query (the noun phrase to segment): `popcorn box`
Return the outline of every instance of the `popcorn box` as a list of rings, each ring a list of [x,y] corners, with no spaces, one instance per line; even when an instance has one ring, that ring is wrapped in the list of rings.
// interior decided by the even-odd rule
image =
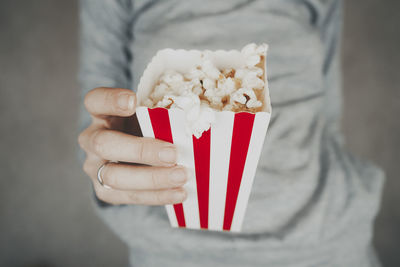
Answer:
[[[225,111],[214,110],[215,114],[215,120],[211,127],[198,138],[188,133],[185,126],[185,112],[178,108],[165,109],[160,107],[150,108],[143,106],[143,102],[150,94],[157,82],[161,74],[168,70],[173,70],[184,73],[199,64],[204,52],[193,50],[179,50],[165,49],[159,51],[146,68],[140,80],[137,93],[138,105],[136,112],[143,136],[156,138],[176,144],[178,154],[177,164],[186,167],[190,177],[185,187],[189,195],[183,203],[165,206],[172,227],[240,232],[252,186],[259,158],[271,115],[271,109],[266,72],[266,54],[264,58],[264,74],[265,86],[264,103],[262,111],[257,113]],[[246,60],[240,52],[235,50],[225,51],[220,50],[215,52],[207,51],[207,55],[219,69],[230,68],[236,69],[242,67]]]

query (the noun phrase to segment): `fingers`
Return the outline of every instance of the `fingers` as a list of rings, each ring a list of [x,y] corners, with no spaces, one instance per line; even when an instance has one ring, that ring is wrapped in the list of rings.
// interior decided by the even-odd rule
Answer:
[[[123,204],[130,204],[153,205],[161,205],[181,203],[186,199],[187,195],[186,191],[182,188],[159,190],[133,191],[123,191],[112,189],[108,189],[104,187],[97,183],[94,187],[98,198],[103,201],[109,203],[116,205]]]
[[[105,165],[101,173],[104,184],[111,187],[102,186],[97,179],[97,171],[104,161],[93,154],[89,154],[84,164],[84,170],[90,176],[94,186],[97,197],[103,201],[113,204],[131,204],[154,205],[160,205],[180,203],[186,199],[187,195],[186,191],[181,186],[186,182],[186,172],[184,172],[185,179],[177,183],[176,179],[171,179],[172,175],[183,175],[175,172],[178,171],[184,171],[183,167],[162,168],[160,167],[131,166],[126,164],[109,163]]]
[[[121,132],[126,118],[120,117],[130,117],[134,114],[136,105],[136,96],[131,90],[115,88],[95,88],[85,96],[85,106],[93,117],[92,125],[79,135],[79,144],[87,153],[87,159],[84,165],[84,170],[92,179],[96,193],[99,199],[112,204],[130,204],[161,205],[179,203],[183,202],[186,197],[186,191],[181,187],[187,180],[186,173],[182,167],[176,166],[177,153],[175,145],[152,138],[141,138]],[[121,163],[109,163],[102,170],[102,177],[105,185],[112,187],[107,189],[97,181],[97,172],[100,166],[107,161],[147,164],[153,166],[137,166]]]
[[[176,148],[173,144],[152,138],[138,137],[112,130],[89,128],[79,136],[79,143],[84,150],[92,152],[101,158],[111,161],[127,162],[132,163],[138,163],[156,166],[172,166],[176,164],[177,154]]]
[[[183,185],[187,180],[187,173],[183,167],[176,167],[170,168],[162,167],[134,166],[126,164],[110,163],[103,168],[101,175],[103,179],[104,184],[109,186],[114,189],[126,191],[133,190],[146,190],[169,189],[175,188]]]
[[[84,101],[86,108],[92,115],[97,116],[118,116],[125,117],[133,115],[135,111],[136,99],[135,93],[130,90],[126,89],[114,88],[95,88],[88,93],[85,97],[85,101]]]

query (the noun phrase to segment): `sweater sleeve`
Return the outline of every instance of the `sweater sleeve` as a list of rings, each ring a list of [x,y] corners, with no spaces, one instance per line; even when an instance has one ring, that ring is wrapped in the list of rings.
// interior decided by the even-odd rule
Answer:
[[[81,87],[81,109],[79,123],[80,132],[90,124],[91,118],[87,111],[84,109],[83,100],[88,91],[97,87],[109,87],[130,88],[131,80],[131,75],[129,70],[129,66],[131,59],[129,44],[132,38],[131,27],[132,18],[131,13],[133,8],[130,0],[80,0],[80,60],[79,79]],[[98,199],[94,193],[94,198],[97,204],[102,208],[110,205]],[[79,150],[79,158],[82,163],[84,160],[84,152]]]
[[[85,0],[80,0],[80,7],[81,39],[80,72],[79,79],[84,90],[89,90],[97,86],[121,87],[128,88],[130,83],[129,63],[131,59],[130,53],[128,48],[131,38],[131,26],[130,28],[132,6],[130,1]]]
[[[81,102],[88,91],[97,87],[109,87],[130,88],[131,78],[129,67],[131,56],[129,49],[129,44],[132,38],[132,29],[131,27],[132,17],[131,13],[133,9],[132,4],[130,0],[80,0],[80,60],[79,79],[81,87]],[[80,128],[84,129],[90,124],[90,117],[84,109],[82,104],[81,109]]]

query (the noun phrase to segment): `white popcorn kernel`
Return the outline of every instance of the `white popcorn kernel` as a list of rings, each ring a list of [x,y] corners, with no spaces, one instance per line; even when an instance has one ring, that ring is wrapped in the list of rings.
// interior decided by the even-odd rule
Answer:
[[[160,101],[165,95],[171,91],[171,89],[164,83],[160,83],[160,84],[156,86],[152,94],[151,93],[151,98],[155,101]]]
[[[177,72],[172,70],[168,70],[160,77],[160,81],[161,83],[165,83],[174,90],[175,88],[180,87],[184,80],[183,75]]]
[[[231,101],[232,103],[237,102],[241,104],[245,104],[247,100],[245,96],[243,95],[244,93],[245,88],[244,90],[244,88],[240,88],[240,89],[234,92],[231,97]]]
[[[213,110],[207,105],[201,105],[200,107],[200,111],[198,116],[192,125],[190,133],[194,135],[196,138],[200,138],[203,132],[208,130],[215,121],[215,115]]]
[[[253,68],[249,68],[251,72],[253,72],[257,75],[255,76],[262,77],[264,73],[264,72],[262,68],[254,67]]]
[[[246,65],[249,66],[253,66],[257,65],[260,61],[261,59],[259,55],[252,55],[248,57],[247,57],[246,61]]]
[[[204,79],[206,75],[205,74],[201,69],[201,66],[197,66],[199,67],[193,68],[187,73],[183,75],[185,76],[184,77],[189,80],[198,79]]]
[[[252,67],[256,65],[260,62],[261,58],[261,55],[265,54],[268,48],[269,47],[265,44],[264,44],[257,46],[256,44],[252,43],[247,45],[240,51],[245,55],[246,59],[246,65],[250,67]]]
[[[174,103],[173,98],[175,96],[167,95],[163,97],[163,99],[159,101],[156,105],[156,107],[163,107],[165,108],[169,106]]]
[[[241,79],[242,81],[242,87],[256,89],[263,89],[264,87],[264,81],[259,77],[263,75],[263,70],[259,68],[253,67],[251,68],[246,68],[238,69],[235,74],[235,78]]]
[[[240,68],[236,70],[235,74],[235,78],[240,79],[241,79],[248,73],[248,69],[242,68]]]
[[[200,86],[202,85],[198,86],[197,85],[193,87],[193,93],[197,95],[198,96],[202,94],[203,92],[202,86]]]
[[[256,96],[253,90],[252,89],[242,88],[238,89],[240,90],[235,91],[232,95],[231,100],[231,104],[235,105],[235,102],[242,104],[246,104],[246,107],[250,108],[254,108],[262,106],[262,102],[259,101]]]
[[[268,45],[264,43],[265,44],[258,45],[256,49],[256,53],[261,55],[265,55],[268,50]]]
[[[190,80],[190,83],[194,85],[192,86],[201,86],[202,85],[200,79],[201,78],[194,78]]]
[[[245,55],[245,56],[249,56],[255,53],[256,49],[257,49],[257,45],[255,43],[252,43],[248,44],[242,48],[241,53]]]
[[[253,76],[262,77],[264,72],[263,69],[256,67],[249,67],[245,68],[242,68],[238,69],[235,73],[235,78],[242,79],[249,75]]]
[[[216,84],[215,80],[212,80],[208,78],[205,78],[203,81],[203,86],[207,92],[208,90],[213,91],[215,89],[216,85]]]
[[[202,69],[207,77],[211,79],[216,80],[218,79],[221,73],[220,72],[213,64],[210,59],[205,59],[202,63],[201,65]]]
[[[242,48],[241,53],[245,55],[246,56],[248,56],[256,54],[260,55],[266,53],[268,49],[268,45],[266,44],[257,45],[254,43],[250,43]]]
[[[246,95],[251,99],[257,99],[257,98],[253,90],[251,89],[243,88],[243,94]]]
[[[251,89],[263,89],[264,87],[264,81],[258,77],[257,77],[255,73],[248,73],[242,80],[242,87],[243,87]]]
[[[234,81],[231,77],[227,78],[223,77],[223,78],[218,80],[217,85],[219,95],[223,96],[231,94],[236,88],[236,86]]]
[[[221,97],[216,95],[215,91],[211,90],[207,90],[204,94],[204,95],[209,102],[210,102],[211,106],[216,107],[222,107],[222,104]]]
[[[262,106],[262,102],[258,100],[251,99],[247,101],[246,106],[249,108],[255,108],[260,107]]]
[[[178,95],[185,94],[187,92],[192,92],[193,86],[194,88],[194,83],[193,83],[189,81],[190,82],[183,82],[180,86],[176,88],[175,93]]]
[[[198,96],[192,93],[187,93],[187,94],[180,96],[175,96],[174,98],[174,102],[176,105],[184,110],[188,110],[194,106],[196,106],[200,105],[200,100]]]

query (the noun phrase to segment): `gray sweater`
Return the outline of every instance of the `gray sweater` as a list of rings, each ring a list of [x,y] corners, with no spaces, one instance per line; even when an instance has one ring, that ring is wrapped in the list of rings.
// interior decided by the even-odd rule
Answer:
[[[207,49],[238,49],[250,42],[269,43],[268,73],[273,115],[261,156],[243,226],[243,233],[237,234],[175,229],[170,227],[164,207],[132,206],[107,206],[95,205],[101,217],[129,247],[131,266],[301,266],[330,266],[334,267],[379,266],[371,245],[373,221],[378,210],[383,179],[382,171],[353,156],[343,148],[343,142],[339,127],[341,100],[340,54],[341,4],[339,0],[180,0],[151,1],[147,0],[81,0],[81,65],[80,76],[83,94],[97,86],[123,87],[135,89],[145,67],[157,50],[164,48]],[[82,126],[88,126],[90,119],[87,113],[82,113]]]

